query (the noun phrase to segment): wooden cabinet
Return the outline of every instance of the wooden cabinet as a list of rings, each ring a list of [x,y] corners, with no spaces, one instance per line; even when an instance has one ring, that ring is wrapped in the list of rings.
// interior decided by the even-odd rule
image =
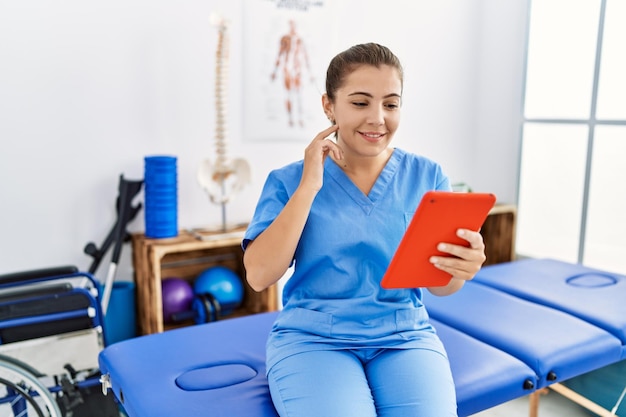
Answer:
[[[137,294],[137,310],[138,330],[140,335],[162,332],[171,328],[194,323],[191,321],[174,325],[164,325],[162,314],[162,305],[161,280],[168,277],[177,277],[192,281],[204,270],[212,266],[221,265],[229,268],[236,272],[242,280],[245,290],[243,304],[229,316],[238,316],[276,310],[278,306],[276,285],[262,292],[256,292],[247,285],[242,261],[243,253],[241,246],[243,229],[227,233],[202,233],[202,240],[187,231],[181,231],[178,237],[165,239],[150,239],[141,234],[132,234],[132,248]]]
[[[488,265],[511,261],[515,259],[515,240],[516,218],[516,208],[514,205],[500,204],[496,204],[490,212],[486,220],[481,229],[481,233],[486,247],[485,251],[487,259],[483,266]]]

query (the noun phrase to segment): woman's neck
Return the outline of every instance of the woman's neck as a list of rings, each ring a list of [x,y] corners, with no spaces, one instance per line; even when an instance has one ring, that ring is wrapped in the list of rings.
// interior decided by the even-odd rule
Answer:
[[[345,154],[343,159],[337,160],[333,158],[334,162],[338,165],[357,187],[367,196],[386,165],[393,152],[393,148],[389,148],[380,154],[375,156],[369,157]]]

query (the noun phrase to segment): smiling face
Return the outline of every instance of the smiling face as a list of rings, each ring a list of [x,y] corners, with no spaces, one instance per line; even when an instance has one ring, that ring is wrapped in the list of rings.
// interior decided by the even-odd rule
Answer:
[[[402,88],[402,83],[399,72],[395,67],[387,65],[376,66],[368,65],[360,65],[344,78],[341,86],[336,90],[333,101],[325,94],[323,98],[324,111],[339,127],[337,142],[342,148],[347,157],[372,157],[383,155],[388,147],[399,125]]]

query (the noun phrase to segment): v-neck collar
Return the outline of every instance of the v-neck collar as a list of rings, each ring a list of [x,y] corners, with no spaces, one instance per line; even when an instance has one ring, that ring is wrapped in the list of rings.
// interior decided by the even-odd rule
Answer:
[[[405,152],[395,147],[394,150],[375,182],[368,195],[366,195],[358,188],[341,168],[330,157],[326,159],[325,170],[352,199],[356,203],[368,214],[372,211],[376,203],[384,194],[387,188],[397,171],[401,160]]]

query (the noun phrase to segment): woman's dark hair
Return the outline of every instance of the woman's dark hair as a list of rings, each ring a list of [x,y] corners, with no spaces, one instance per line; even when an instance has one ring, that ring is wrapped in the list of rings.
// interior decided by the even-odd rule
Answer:
[[[358,67],[364,65],[374,66],[378,68],[384,65],[390,66],[397,69],[402,86],[403,82],[403,71],[402,66],[399,60],[387,47],[374,43],[365,43],[356,45],[336,55],[331,61],[327,70],[326,79],[326,94],[332,103],[335,99],[335,93],[343,84],[346,77]]]

